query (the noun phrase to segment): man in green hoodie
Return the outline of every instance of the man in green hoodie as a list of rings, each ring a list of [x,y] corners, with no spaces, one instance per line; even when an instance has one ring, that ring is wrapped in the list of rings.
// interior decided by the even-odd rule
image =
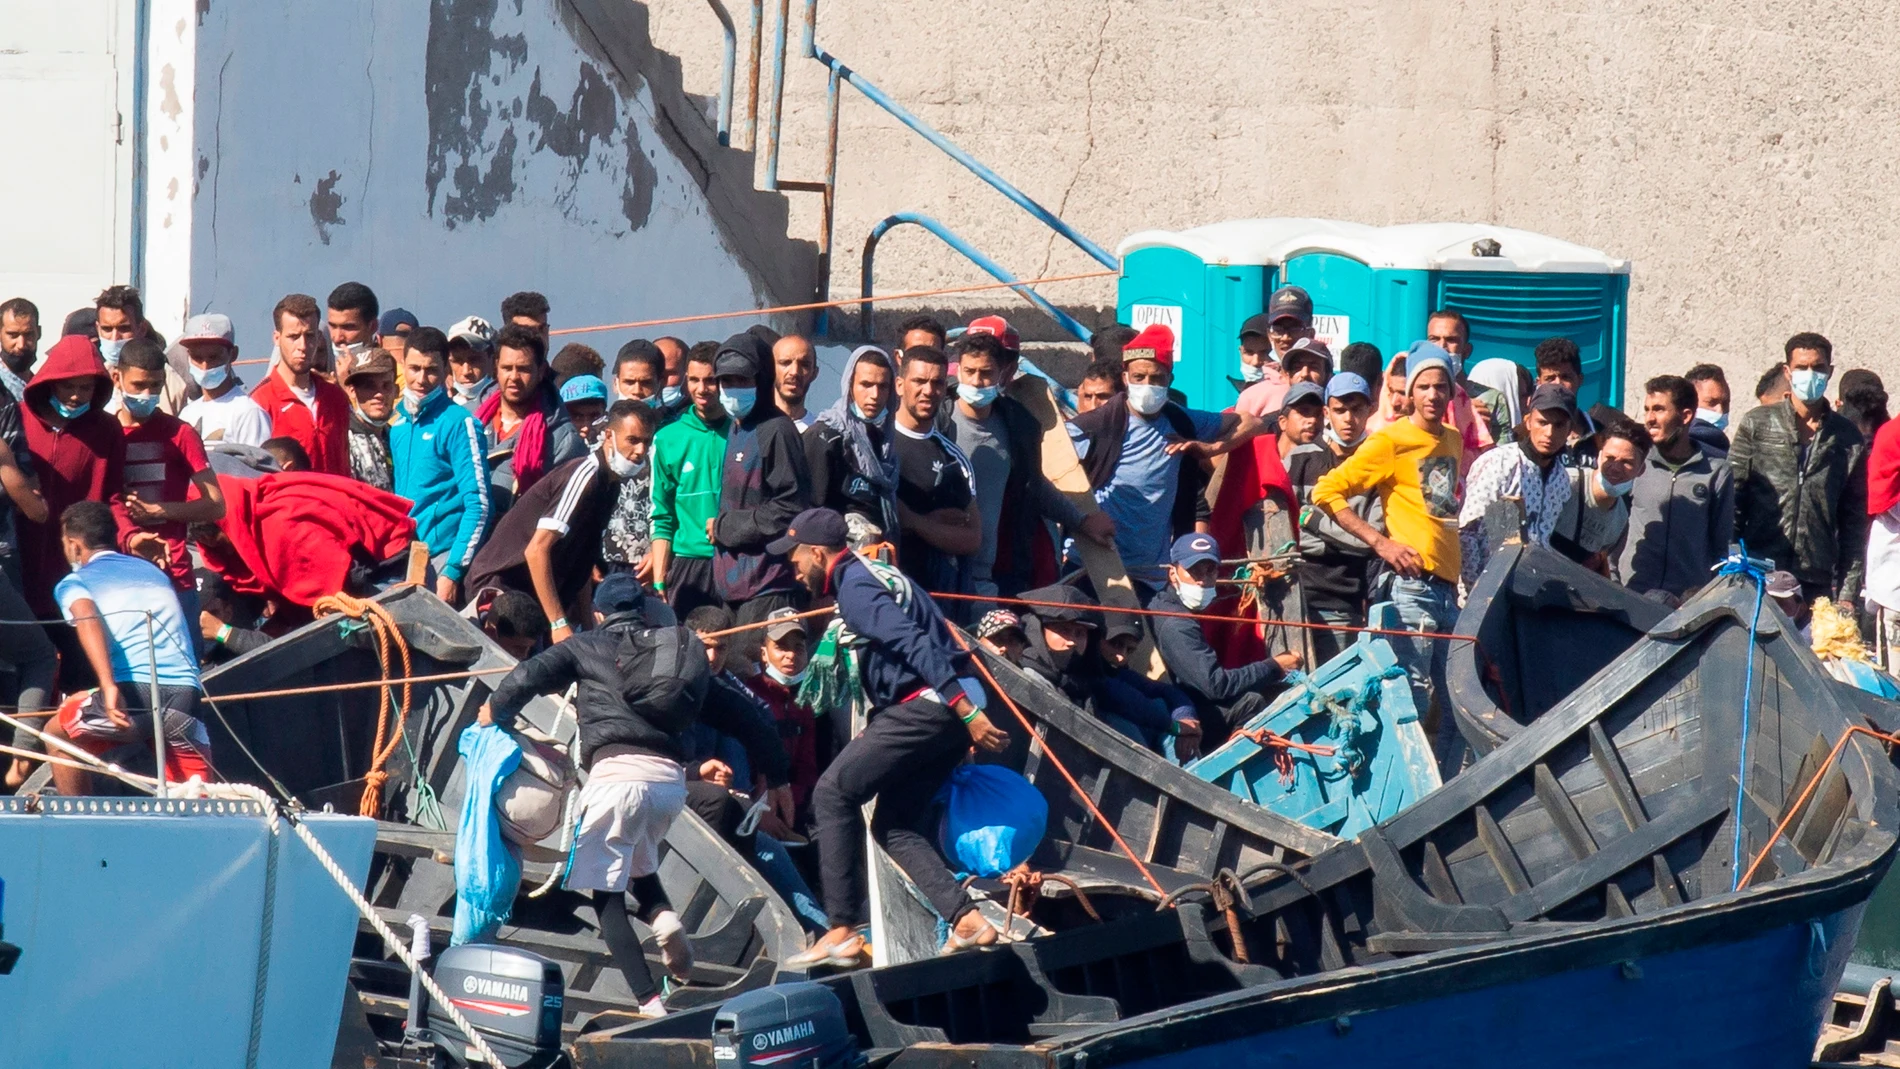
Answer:
[[[659,430],[653,445],[651,537],[654,585],[681,618],[702,604],[723,605],[714,584],[714,547],[708,534],[719,511],[723,460],[731,421],[721,404],[719,385],[710,353],[695,353],[687,358],[683,384],[689,405],[679,418]]]

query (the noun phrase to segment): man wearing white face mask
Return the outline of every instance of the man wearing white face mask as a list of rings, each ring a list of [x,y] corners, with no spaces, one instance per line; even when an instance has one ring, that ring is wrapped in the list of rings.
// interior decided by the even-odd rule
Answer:
[[[1115,525],[1115,543],[1125,566],[1150,582],[1175,536],[1196,530],[1205,506],[1201,462],[1229,452],[1254,438],[1263,427],[1259,419],[1242,411],[1214,413],[1183,408],[1167,399],[1173,379],[1174,336],[1168,327],[1154,323],[1128,342],[1121,355],[1126,391],[1071,421],[1070,432],[1099,504]]]
[[[820,770],[818,727],[813,711],[797,701],[797,693],[806,676],[809,657],[809,639],[794,609],[774,610],[764,631],[760,673],[745,677],[744,684],[770,709],[778,728],[779,738],[790,761],[790,783],[796,814],[791,831],[809,827],[810,797]]]
[[[1298,665],[1300,654],[1289,652],[1234,669],[1224,668],[1197,621],[1183,616],[1159,616],[1150,618],[1156,646],[1175,681],[1195,702],[1206,749],[1218,747],[1230,731],[1266,707],[1268,695],[1284,680],[1286,671]],[[1189,533],[1177,539],[1169,550],[1168,585],[1149,602],[1150,610],[1171,613],[1204,613],[1216,598],[1221,556],[1217,543],[1207,534]]]
[[[186,352],[191,378],[202,394],[182,408],[178,417],[194,428],[205,442],[227,442],[257,447],[272,436],[270,418],[246,392],[233,364],[238,354],[233,327],[228,316],[213,313],[193,316],[187,320],[179,344]]]
[[[1749,411],[1737,425],[1729,458],[1735,489],[1736,514],[1735,533],[1753,557],[1768,558],[1798,579],[1805,600],[1828,596],[1851,602],[1860,596],[1868,526],[1865,439],[1853,422],[1830,408],[1825,396],[1832,369],[1832,345],[1822,334],[1799,333],[1784,345],[1789,394],[1781,401]]]
[[[1565,468],[1571,489],[1548,539],[1550,547],[1606,576],[1611,576],[1610,554],[1629,528],[1629,497],[1653,443],[1644,427],[1623,416],[1599,425],[1600,446],[1595,467]]]
[[[396,494],[413,502],[411,516],[417,521],[417,538],[428,544],[437,575],[435,591],[445,602],[456,603],[461,584],[486,534],[492,516],[485,430],[478,417],[449,399],[444,385],[448,370],[448,339],[439,329],[423,326],[408,334],[403,363],[403,394],[388,431]]]

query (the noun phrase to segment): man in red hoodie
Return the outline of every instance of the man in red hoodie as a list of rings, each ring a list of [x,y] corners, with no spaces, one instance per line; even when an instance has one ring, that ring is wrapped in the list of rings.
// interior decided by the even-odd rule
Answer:
[[[21,407],[28,451],[34,456],[49,517],[42,523],[21,517],[19,536],[24,595],[36,616],[44,620],[59,615],[52,589],[70,570],[61,545],[59,518],[69,505],[86,500],[112,503],[117,511],[124,480],[125,441],[117,421],[104,409],[114,387],[90,337],[70,334],[55,344],[27,386]],[[87,663],[70,626],[52,623],[46,629],[62,653],[60,684],[69,691],[86,685]]]
[[[316,362],[325,349],[317,301],[305,294],[290,294],[281,299],[273,310],[276,362],[263,382],[253,389],[250,396],[272,420],[271,437],[292,437],[305,449],[315,472],[349,476],[348,429],[351,411],[350,401],[342,388],[314,374]]]

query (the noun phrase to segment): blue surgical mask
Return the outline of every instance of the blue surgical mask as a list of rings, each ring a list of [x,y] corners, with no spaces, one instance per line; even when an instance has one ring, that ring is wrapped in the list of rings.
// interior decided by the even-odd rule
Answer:
[[[1634,480],[1617,483],[1608,482],[1599,470],[1597,474],[1597,480],[1601,489],[1606,493],[1614,497],[1622,497],[1628,495],[1633,488]]]
[[[980,387],[959,383],[958,388],[958,394],[960,399],[971,406],[981,408],[993,404],[999,393],[999,387],[993,386]]]
[[[134,394],[121,392],[121,400],[126,410],[132,414],[135,419],[142,421],[150,417],[157,409],[161,397],[158,393],[146,394]]]
[[[1264,380],[1266,373],[1264,366],[1257,364],[1242,364],[1241,377],[1244,382],[1251,383],[1259,382]]]
[[[56,397],[52,397],[50,402],[54,410],[63,418],[69,420],[76,419],[90,410],[91,405],[89,401],[75,406],[68,406]]]
[[[679,405],[683,398],[683,388],[678,385],[665,385],[660,392],[658,404],[662,407],[671,407]]]
[[[1824,397],[1829,381],[1829,372],[1811,368],[1793,369],[1789,374],[1790,387],[1792,395],[1805,403],[1812,403]]]
[[[209,368],[201,368],[194,363],[188,363],[190,374],[193,380],[200,388],[208,390],[220,388],[229,380],[231,373],[229,364],[222,364]]]
[[[127,341],[126,339],[99,339],[98,344],[102,359],[108,368],[112,368],[118,365],[121,353]]]
[[[1728,413],[1705,408],[1697,408],[1696,419],[1719,429],[1725,429],[1729,421]]]
[[[423,408],[444,392],[442,386],[439,384],[425,395],[418,395],[410,390],[405,390],[403,394],[403,403],[405,408],[411,416],[418,414]]]
[[[744,420],[754,408],[757,391],[755,387],[737,388],[729,388],[720,386],[720,405],[733,420]]]
[[[1127,389],[1129,407],[1138,414],[1144,417],[1152,417],[1161,412],[1168,400],[1166,387],[1153,384],[1130,384]]]
[[[666,403],[664,397],[663,393],[656,393],[648,396],[643,400],[651,407],[657,409],[664,407]]]

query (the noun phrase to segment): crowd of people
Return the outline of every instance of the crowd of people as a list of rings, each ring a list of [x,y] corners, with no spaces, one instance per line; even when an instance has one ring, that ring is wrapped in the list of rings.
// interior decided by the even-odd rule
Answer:
[[[1261,711],[1295,671],[1343,650],[1373,603],[1390,601],[1411,638],[1396,642],[1447,774],[1463,759],[1442,701],[1447,633],[1497,545],[1511,538],[1548,547],[1640,593],[1674,605],[1703,585],[1740,542],[1794,609],[1823,596],[1865,616],[1883,651],[1900,640],[1900,446],[1879,378],[1861,369],[1835,376],[1832,344],[1818,333],[1796,333],[1738,413],[1722,369],[1708,363],[1646,380],[1631,398],[1635,415],[1577,402],[1587,380],[1578,345],[1558,336],[1535,346],[1534,367],[1475,353],[1470,322],[1455,310],[1435,311],[1403,353],[1354,342],[1335,354],[1316,334],[1310,295],[1288,285],[1238,328],[1231,406],[1200,411],[1174,390],[1175,339],[1165,326],[1103,328],[1073,392],[1025,369],[1017,332],[995,315],[952,329],[926,314],[904,320],[890,346],[861,345],[844,363],[835,404],[807,408],[819,361],[811,339],[756,326],[721,340],[633,339],[608,358],[578,342],[551,352],[549,301],[528,291],[502,301],[496,325],[474,315],[439,329],[347,282],[324,301],[291,293],[272,308],[270,340],[243,348],[228,314],[195,314],[169,344],[147,320],[137,290],[115,285],[66,320],[45,348],[40,310],[23,298],[0,303],[0,652],[17,710],[51,710],[51,734],[100,753],[148,739],[156,692],[175,776],[216,774],[196,705],[201,665],[244,654],[309,620],[318,600],[418,578],[411,546],[426,545],[425,583],[525,663],[497,688],[485,719],[508,724],[530,696],[580,686],[580,762],[591,771],[569,887],[594,892],[608,942],[643,1003],[657,994],[624,913],[624,891],[666,914],[652,874],[660,836],[688,804],[750,852],[814,933],[811,961],[847,961],[861,952],[865,875],[859,807],[877,800],[872,832],[947,920],[952,947],[995,941],[946,868],[926,825],[939,788],[971,750],[1001,751],[1010,738],[951,623],[1167,760],[1191,760]],[[1236,570],[1257,565],[1300,588],[1310,643],[1196,619],[1235,613]],[[684,680],[703,652],[708,667],[686,717],[654,711],[628,665]],[[1081,551],[1117,557],[1148,616],[1104,606]],[[811,835],[820,865],[793,866],[784,847]],[[685,635],[668,654],[639,637],[666,627]],[[675,927],[657,923],[670,967],[683,960]],[[85,791],[84,773],[59,768],[57,790]],[[33,768],[23,757],[6,771],[13,790]]]

